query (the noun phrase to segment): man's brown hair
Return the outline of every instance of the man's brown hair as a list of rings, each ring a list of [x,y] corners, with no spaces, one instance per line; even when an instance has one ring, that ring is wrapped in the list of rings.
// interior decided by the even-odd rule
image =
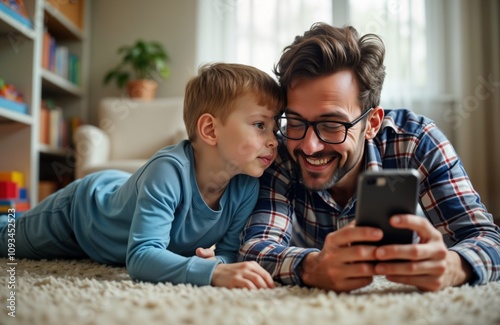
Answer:
[[[351,70],[356,77],[360,91],[358,98],[360,102],[362,111],[378,106],[380,102],[380,96],[385,76],[385,67],[383,63],[385,54],[385,47],[381,38],[373,34],[366,34],[360,38],[355,28],[349,26],[341,28],[334,27],[324,23],[316,23],[302,36],[297,36],[292,44],[286,47],[278,63],[274,68],[274,72],[279,80],[281,88],[285,92],[292,88],[295,80],[303,77],[312,78],[329,75],[342,70]]]

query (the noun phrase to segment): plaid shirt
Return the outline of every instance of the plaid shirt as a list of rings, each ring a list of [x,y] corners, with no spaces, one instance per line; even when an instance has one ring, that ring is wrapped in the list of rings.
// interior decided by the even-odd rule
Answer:
[[[419,171],[421,177],[419,203],[429,221],[442,233],[445,244],[472,264],[473,272],[470,284],[479,284],[500,279],[500,229],[493,222],[492,215],[487,212],[478,195],[474,190],[460,160],[449,141],[431,120],[408,111],[409,110],[387,110],[381,129],[375,138],[366,142],[365,159],[366,169],[377,170],[388,168],[413,168]],[[304,257],[311,252],[320,250],[328,233],[338,230],[353,220],[355,215],[356,195],[343,207],[337,204],[327,191],[308,191],[302,183],[295,163],[288,152],[284,140],[280,139],[278,158],[260,179],[261,185],[259,199],[243,233],[238,260],[255,260],[273,275],[275,280],[284,284],[302,284],[299,267]]]

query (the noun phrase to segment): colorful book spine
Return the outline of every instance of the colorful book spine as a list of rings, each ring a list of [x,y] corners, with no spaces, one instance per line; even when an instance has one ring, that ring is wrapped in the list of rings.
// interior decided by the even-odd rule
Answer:
[[[41,107],[40,112],[40,122],[39,131],[40,129],[39,142],[42,144],[50,145],[50,111],[45,107]]]
[[[68,77],[69,81],[76,85],[80,85],[80,74],[79,69],[80,61],[78,56],[74,54],[70,54],[68,60],[69,60],[68,67]]]
[[[80,63],[80,59],[76,54],[70,53],[68,46],[58,44],[56,40],[49,32],[46,27],[45,29],[43,38],[42,55],[42,67],[61,76],[65,79],[76,85],[80,85],[80,73],[79,69]]]
[[[42,67],[48,70],[50,70],[50,52],[51,36],[46,28],[45,28],[43,36],[42,57]]]
[[[49,117],[50,122],[49,139],[49,145],[54,148],[62,148],[62,135],[63,129],[62,131],[63,111],[59,106],[49,110],[50,119]]]
[[[10,0],[8,1],[0,1],[0,11],[3,12],[18,22],[25,26],[29,28],[33,28],[33,22],[29,19],[24,7],[24,3],[17,1]]]

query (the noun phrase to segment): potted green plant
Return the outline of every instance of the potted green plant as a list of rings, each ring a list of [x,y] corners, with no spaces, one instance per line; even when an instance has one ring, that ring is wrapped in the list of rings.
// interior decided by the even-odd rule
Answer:
[[[129,97],[137,99],[150,100],[155,97],[156,91],[158,84],[156,78],[165,79],[169,76],[170,72],[167,62],[169,57],[163,45],[157,42],[151,41],[150,42],[139,39],[136,43],[130,46],[123,46],[118,49],[118,53],[122,58],[120,63],[106,74],[104,80],[104,84],[108,84],[115,79],[116,85],[121,89],[127,86],[128,93]]]

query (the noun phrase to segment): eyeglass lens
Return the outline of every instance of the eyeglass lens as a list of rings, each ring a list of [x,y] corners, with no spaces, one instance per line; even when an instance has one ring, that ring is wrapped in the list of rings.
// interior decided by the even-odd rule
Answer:
[[[336,143],[337,142],[343,142],[345,138],[346,134],[346,127],[342,124],[334,122],[326,121],[314,122],[316,134],[324,141]],[[294,118],[281,117],[279,120],[280,126],[280,132],[286,137],[290,139],[298,140],[304,138],[310,123],[309,122]]]

